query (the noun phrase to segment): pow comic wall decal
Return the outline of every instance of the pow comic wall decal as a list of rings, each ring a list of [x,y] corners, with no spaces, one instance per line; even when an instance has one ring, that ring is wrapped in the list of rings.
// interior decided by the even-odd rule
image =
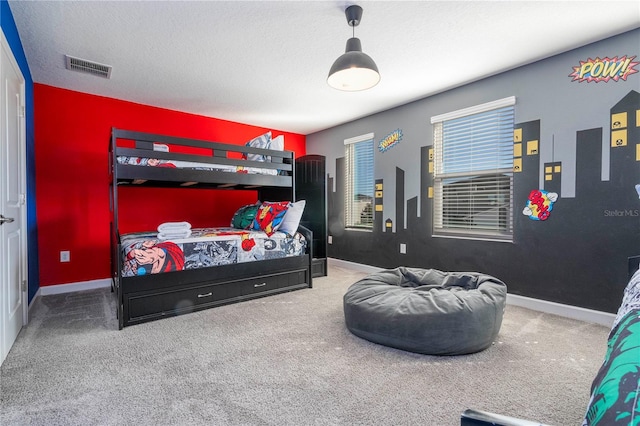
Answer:
[[[533,220],[543,221],[548,219],[555,203],[558,198],[558,194],[554,192],[548,192],[544,190],[532,190],[529,195],[526,206],[523,210],[523,214]]]
[[[598,58],[594,59],[589,58],[587,61],[580,61],[580,65],[573,67],[573,71],[568,77],[573,77],[572,81],[583,82],[607,82],[611,80],[616,81],[620,80],[626,80],[629,75],[640,72],[634,68],[640,62],[633,62],[636,56],[628,57],[625,55],[618,58],[617,56],[612,58],[607,57],[602,59]]]

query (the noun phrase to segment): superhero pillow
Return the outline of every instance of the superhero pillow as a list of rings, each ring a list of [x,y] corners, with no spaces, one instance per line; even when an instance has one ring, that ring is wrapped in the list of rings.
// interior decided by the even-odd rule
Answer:
[[[253,222],[261,203],[258,201],[257,203],[243,206],[236,211],[231,220],[231,226],[236,229],[248,229],[252,226]]]
[[[281,225],[284,217],[287,212],[290,203],[287,201],[282,202],[265,202],[260,206],[252,223],[251,229],[256,230],[260,230],[264,232],[269,236],[276,232]]]

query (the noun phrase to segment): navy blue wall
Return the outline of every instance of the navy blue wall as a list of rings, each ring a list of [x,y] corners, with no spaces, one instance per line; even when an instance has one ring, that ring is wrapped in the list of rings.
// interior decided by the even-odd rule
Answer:
[[[37,236],[35,191],[35,160],[34,121],[33,81],[19,35],[7,0],[0,0],[0,26],[25,79],[26,125],[27,197],[27,229],[28,251],[28,276],[29,302],[33,299],[39,287],[38,241]]]

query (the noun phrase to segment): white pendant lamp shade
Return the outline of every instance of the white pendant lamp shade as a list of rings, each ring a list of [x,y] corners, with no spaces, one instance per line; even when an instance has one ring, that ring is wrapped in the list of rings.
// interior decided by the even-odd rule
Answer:
[[[371,57],[362,52],[362,48],[360,40],[355,37],[355,26],[359,25],[363,12],[361,7],[356,5],[351,5],[344,11],[349,25],[354,29],[354,36],[347,41],[345,53],[336,59],[330,70],[327,82],[333,88],[344,91],[359,91],[368,89],[376,85],[380,80],[380,75],[377,66]]]
[[[362,52],[360,40],[357,38],[350,38],[347,42],[345,53],[338,58],[331,67],[327,81],[330,86],[336,89],[346,91],[357,91],[369,89],[377,84],[380,80],[378,69],[373,59],[366,54]]]

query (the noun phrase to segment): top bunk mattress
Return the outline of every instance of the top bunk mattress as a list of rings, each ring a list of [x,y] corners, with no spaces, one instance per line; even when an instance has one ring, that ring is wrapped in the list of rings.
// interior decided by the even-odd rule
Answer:
[[[307,241],[299,232],[292,236],[282,232],[276,232],[269,236],[265,232],[230,228],[199,228],[191,230],[191,236],[165,239],[159,233],[155,232],[125,234],[121,236],[122,264],[121,272],[123,277],[129,277],[200,268],[287,257],[304,255],[306,251]]]
[[[255,187],[293,187],[293,171],[295,162],[293,152],[284,150],[284,135],[273,137],[270,131],[253,139],[242,145],[228,144],[144,133],[117,129],[112,129],[112,140],[110,146],[113,178],[116,184],[121,185],[129,184],[147,186],[191,186],[220,188]]]
[[[195,162],[175,160],[169,160],[145,157],[127,156],[118,156],[117,159],[118,164],[127,165],[143,166],[167,168],[172,168],[207,171],[216,171],[257,174],[266,175],[277,175],[278,171],[273,169],[238,166],[219,164],[215,164],[200,162]]]

